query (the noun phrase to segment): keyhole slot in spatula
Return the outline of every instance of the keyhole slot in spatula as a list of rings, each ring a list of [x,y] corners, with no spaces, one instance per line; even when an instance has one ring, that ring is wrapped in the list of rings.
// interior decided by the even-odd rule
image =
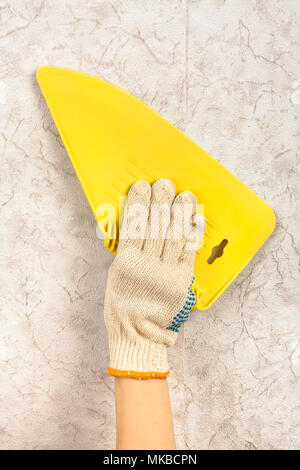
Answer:
[[[226,245],[228,244],[228,240],[227,239],[223,239],[220,244],[213,247],[212,250],[211,254],[207,261],[208,264],[212,264],[215,260],[223,255],[223,252]]]

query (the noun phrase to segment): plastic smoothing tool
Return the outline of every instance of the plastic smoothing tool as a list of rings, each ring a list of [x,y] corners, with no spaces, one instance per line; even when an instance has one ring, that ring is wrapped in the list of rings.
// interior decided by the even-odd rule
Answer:
[[[127,194],[129,188],[136,180],[144,179],[151,183],[160,178],[167,178],[173,181],[178,192],[189,190],[195,194],[199,203],[204,204],[206,224],[203,246],[197,253],[195,265],[195,280],[193,287],[197,297],[196,308],[207,309],[227,287],[251,259],[272,232],[275,224],[274,212],[263,201],[201,148],[167,121],[135,97],[107,82],[91,76],[65,69],[46,66],[38,70],[37,79],[57,127],[97,220],[106,234],[105,246],[115,253],[117,248],[118,213],[115,225],[96,211],[101,204],[113,205],[118,212],[119,196]]]

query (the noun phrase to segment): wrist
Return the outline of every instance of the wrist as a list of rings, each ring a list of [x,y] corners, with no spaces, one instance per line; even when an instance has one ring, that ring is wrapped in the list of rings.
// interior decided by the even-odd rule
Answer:
[[[169,370],[167,358],[167,349],[165,345],[155,343],[145,339],[141,339],[137,341],[133,341],[128,338],[110,334],[109,337],[110,361],[110,365],[107,371],[109,375],[124,377],[130,377],[142,379],[160,378],[164,378],[169,374]]]

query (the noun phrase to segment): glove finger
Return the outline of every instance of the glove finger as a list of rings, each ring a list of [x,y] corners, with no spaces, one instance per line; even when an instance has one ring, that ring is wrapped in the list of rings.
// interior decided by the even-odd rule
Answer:
[[[121,226],[118,250],[119,251],[129,247],[134,247],[138,249],[142,249],[146,233],[148,218],[151,193],[151,187],[149,183],[143,180],[139,180],[131,186],[128,193],[128,198],[124,210],[123,218]]]
[[[161,179],[153,183],[151,190],[151,197],[147,230],[147,236],[144,245],[144,250],[157,254],[157,256],[161,256],[162,250],[167,232],[170,222],[170,209],[176,194],[174,183],[167,179]]]
[[[176,197],[171,208],[170,225],[167,238],[166,238],[163,249],[163,257],[171,262],[177,262],[181,255],[184,246],[187,240],[187,236],[190,231],[192,216],[196,209],[197,203],[195,196],[189,191],[184,191]]]
[[[199,213],[192,214],[191,222],[191,226],[190,233],[187,238],[180,256],[180,262],[182,262],[190,265],[194,265],[195,256],[197,251],[202,248],[203,237],[205,230],[205,219],[203,215]]]

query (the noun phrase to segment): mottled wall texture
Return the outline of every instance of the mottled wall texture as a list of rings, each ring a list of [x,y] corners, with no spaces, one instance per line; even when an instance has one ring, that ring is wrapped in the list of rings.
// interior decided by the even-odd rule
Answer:
[[[117,84],[141,99],[186,133],[273,207],[277,217],[276,231],[251,262],[215,304],[207,312],[194,311],[170,354],[171,369],[170,384],[178,449],[283,449],[300,447],[299,422],[300,323],[299,316],[299,179],[297,149],[299,136],[300,84],[299,67],[299,0],[271,0],[0,0],[0,111],[1,199],[0,432],[0,449],[108,449],[114,447],[113,379],[105,374],[108,359],[107,336],[103,320],[103,302],[108,268],[113,258],[97,238],[95,221],[37,84],[34,74],[40,65],[57,65],[89,73]]]

